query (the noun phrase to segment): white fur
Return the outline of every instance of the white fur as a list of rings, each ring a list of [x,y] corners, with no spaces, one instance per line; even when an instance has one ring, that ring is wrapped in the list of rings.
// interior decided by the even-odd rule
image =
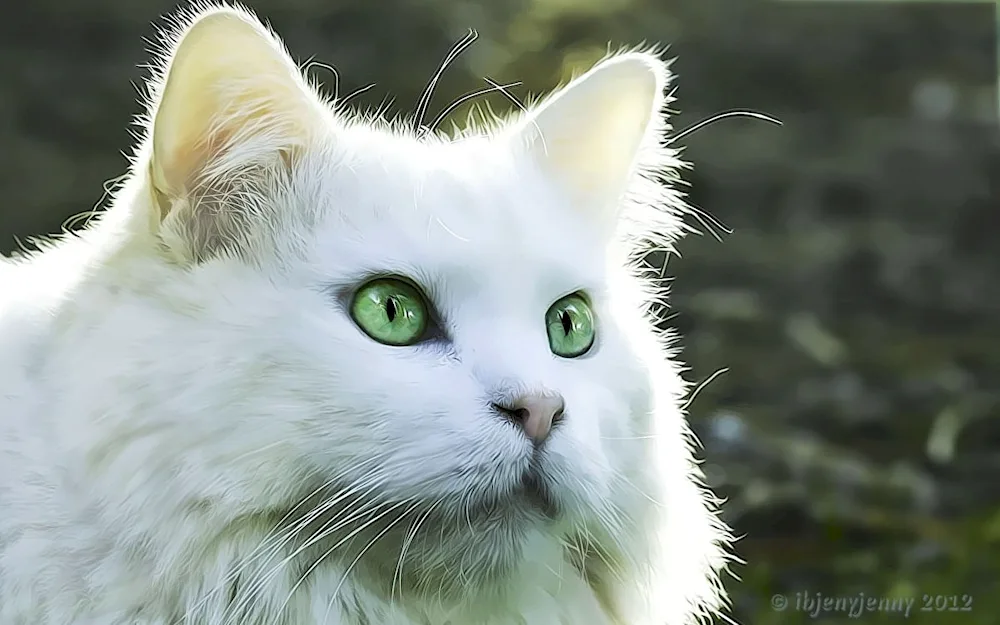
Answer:
[[[647,311],[659,293],[641,269],[638,255],[647,243],[665,246],[682,233],[683,204],[670,186],[679,164],[664,146],[667,66],[652,52],[613,55],[522,117],[450,140],[350,117],[309,88],[274,36],[241,8],[202,7],[182,17],[151,86],[150,116],[130,174],[107,212],[84,232],[47,243],[43,252],[0,262],[0,625],[683,625],[716,614],[724,602],[719,583],[728,535],[699,479],[680,405],[687,389]],[[364,336],[345,311],[344,295],[372,271],[404,274],[424,288],[438,313],[446,339],[412,347],[386,347]],[[550,521],[534,508],[509,499],[533,452],[526,436],[487,409],[493,392],[552,389],[565,397],[566,413],[540,457],[562,514]],[[590,294],[598,320],[598,345],[585,357],[564,360],[549,353],[543,317],[551,302],[578,289]],[[486,499],[502,502],[487,515]]]

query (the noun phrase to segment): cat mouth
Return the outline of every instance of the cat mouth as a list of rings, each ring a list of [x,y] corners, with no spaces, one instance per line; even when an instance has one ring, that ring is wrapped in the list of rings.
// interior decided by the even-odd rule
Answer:
[[[520,481],[503,495],[498,497],[489,497],[479,500],[471,509],[475,515],[483,518],[516,520],[520,523],[529,519],[548,521],[555,521],[561,514],[561,508],[553,494],[551,482],[532,464],[522,475]]]
[[[516,492],[519,498],[531,508],[539,512],[548,519],[555,520],[560,514],[560,509],[558,503],[552,495],[551,486],[534,464],[523,474],[519,487]]]

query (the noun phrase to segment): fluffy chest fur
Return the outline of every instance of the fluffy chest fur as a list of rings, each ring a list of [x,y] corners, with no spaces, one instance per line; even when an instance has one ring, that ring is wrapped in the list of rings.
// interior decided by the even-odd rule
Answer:
[[[719,583],[728,537],[695,466],[681,405],[687,388],[647,310],[662,295],[642,270],[641,252],[679,237],[684,206],[669,185],[677,164],[663,145],[666,66],[655,55],[637,52],[610,57],[520,117],[450,139],[355,118],[316,95],[273,35],[244,10],[216,7],[183,16],[151,85],[147,134],[137,147],[130,175],[103,216],[84,232],[52,242],[40,253],[0,263],[0,625],[686,625],[717,613],[723,602]]]

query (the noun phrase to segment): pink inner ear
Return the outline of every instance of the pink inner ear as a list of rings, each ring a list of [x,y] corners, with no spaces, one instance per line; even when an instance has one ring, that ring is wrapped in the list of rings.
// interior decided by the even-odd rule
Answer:
[[[156,164],[160,169],[162,180],[169,187],[161,191],[172,194],[182,193],[196,183],[200,174],[213,157],[217,157],[221,152],[220,146],[219,131],[213,134],[199,138],[194,142],[185,142],[181,144],[170,154],[160,158]]]

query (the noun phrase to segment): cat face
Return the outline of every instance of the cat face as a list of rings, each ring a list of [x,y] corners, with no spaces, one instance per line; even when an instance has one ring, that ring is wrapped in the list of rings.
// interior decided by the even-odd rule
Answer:
[[[633,52],[606,60],[521,117],[502,123],[494,131],[445,140],[354,120],[318,98],[273,37],[244,13],[222,8],[199,17],[179,38],[159,83],[154,84],[150,134],[136,161],[149,198],[159,252],[182,269],[184,288],[215,327],[216,350],[239,352],[205,390],[221,407],[212,430],[246,433],[204,445],[205,472],[223,471],[258,498],[242,505],[281,508],[314,496],[319,517],[384,537],[365,546],[385,551],[390,565],[421,567],[427,585],[458,561],[465,582],[497,577],[530,555],[528,545],[559,545],[584,536],[600,542],[640,531],[649,502],[654,404],[675,399],[681,385],[672,368],[662,365],[658,392],[649,362],[663,362],[652,328],[641,312],[641,291],[628,266],[633,246],[656,230],[666,239],[679,233],[676,211],[660,210],[666,204],[680,205],[659,179],[671,157],[660,145],[666,68],[655,56]],[[404,541],[411,556],[405,565],[398,554]],[[377,511],[395,510],[377,522]]]
[[[607,240],[598,229],[581,224],[573,206],[559,198],[528,166],[519,167],[487,142],[444,148],[433,146],[417,165],[388,155],[359,156],[349,173],[333,166],[312,200],[330,203],[304,247],[304,260],[291,267],[289,321],[285,344],[300,381],[310,389],[310,410],[289,416],[289,425],[304,430],[299,451],[323,473],[340,476],[338,488],[365,483],[379,500],[414,503],[413,518],[432,508],[430,527],[452,529],[441,542],[432,531],[411,544],[412,562],[428,561],[415,555],[424,549],[440,554],[443,542],[460,554],[466,570],[519,557],[524,542],[533,532],[565,537],[581,524],[620,517],[636,494],[629,485],[649,424],[651,401],[647,375],[625,338],[610,298]],[[530,396],[553,397],[564,404],[548,435],[534,440],[505,409]],[[581,337],[576,352],[562,350],[557,340],[575,332],[550,325],[551,310],[567,298],[590,313],[593,338]],[[401,345],[387,344],[369,335],[390,324],[390,309],[397,318],[417,314],[427,321],[410,323],[420,337]],[[354,311],[369,289],[382,287],[393,294],[371,306],[373,320]]]
[[[306,262],[297,267],[296,283],[318,293],[313,314],[296,323],[300,353],[311,359],[306,368],[331,378],[325,393],[315,398],[319,406],[310,453],[360,481],[362,461],[379,455],[380,493],[397,500],[420,499],[462,512],[499,504],[574,518],[602,505],[613,489],[616,467],[630,459],[613,457],[614,444],[604,439],[623,439],[642,426],[650,402],[641,371],[622,336],[609,303],[607,241],[599,230],[581,223],[572,206],[558,197],[528,166],[521,168],[487,142],[471,141],[465,145],[432,148],[415,162],[378,154],[365,163],[361,155],[350,173],[331,171],[318,191],[330,204],[308,245]],[[550,397],[564,404],[548,435],[534,440],[508,411],[521,397]],[[387,344],[371,336],[365,323],[389,325],[390,311],[402,317],[406,305],[427,321],[410,324],[424,329],[405,345]],[[410,304],[390,297],[375,304],[372,322],[354,312],[372,284],[409,291]],[[568,322],[585,328],[551,327],[552,308],[567,298],[580,309]],[[540,510],[525,494],[546,499]],[[566,351],[558,341],[568,338],[576,351]],[[534,483],[540,492],[525,493],[525,483]],[[348,188],[349,206],[337,199]]]

